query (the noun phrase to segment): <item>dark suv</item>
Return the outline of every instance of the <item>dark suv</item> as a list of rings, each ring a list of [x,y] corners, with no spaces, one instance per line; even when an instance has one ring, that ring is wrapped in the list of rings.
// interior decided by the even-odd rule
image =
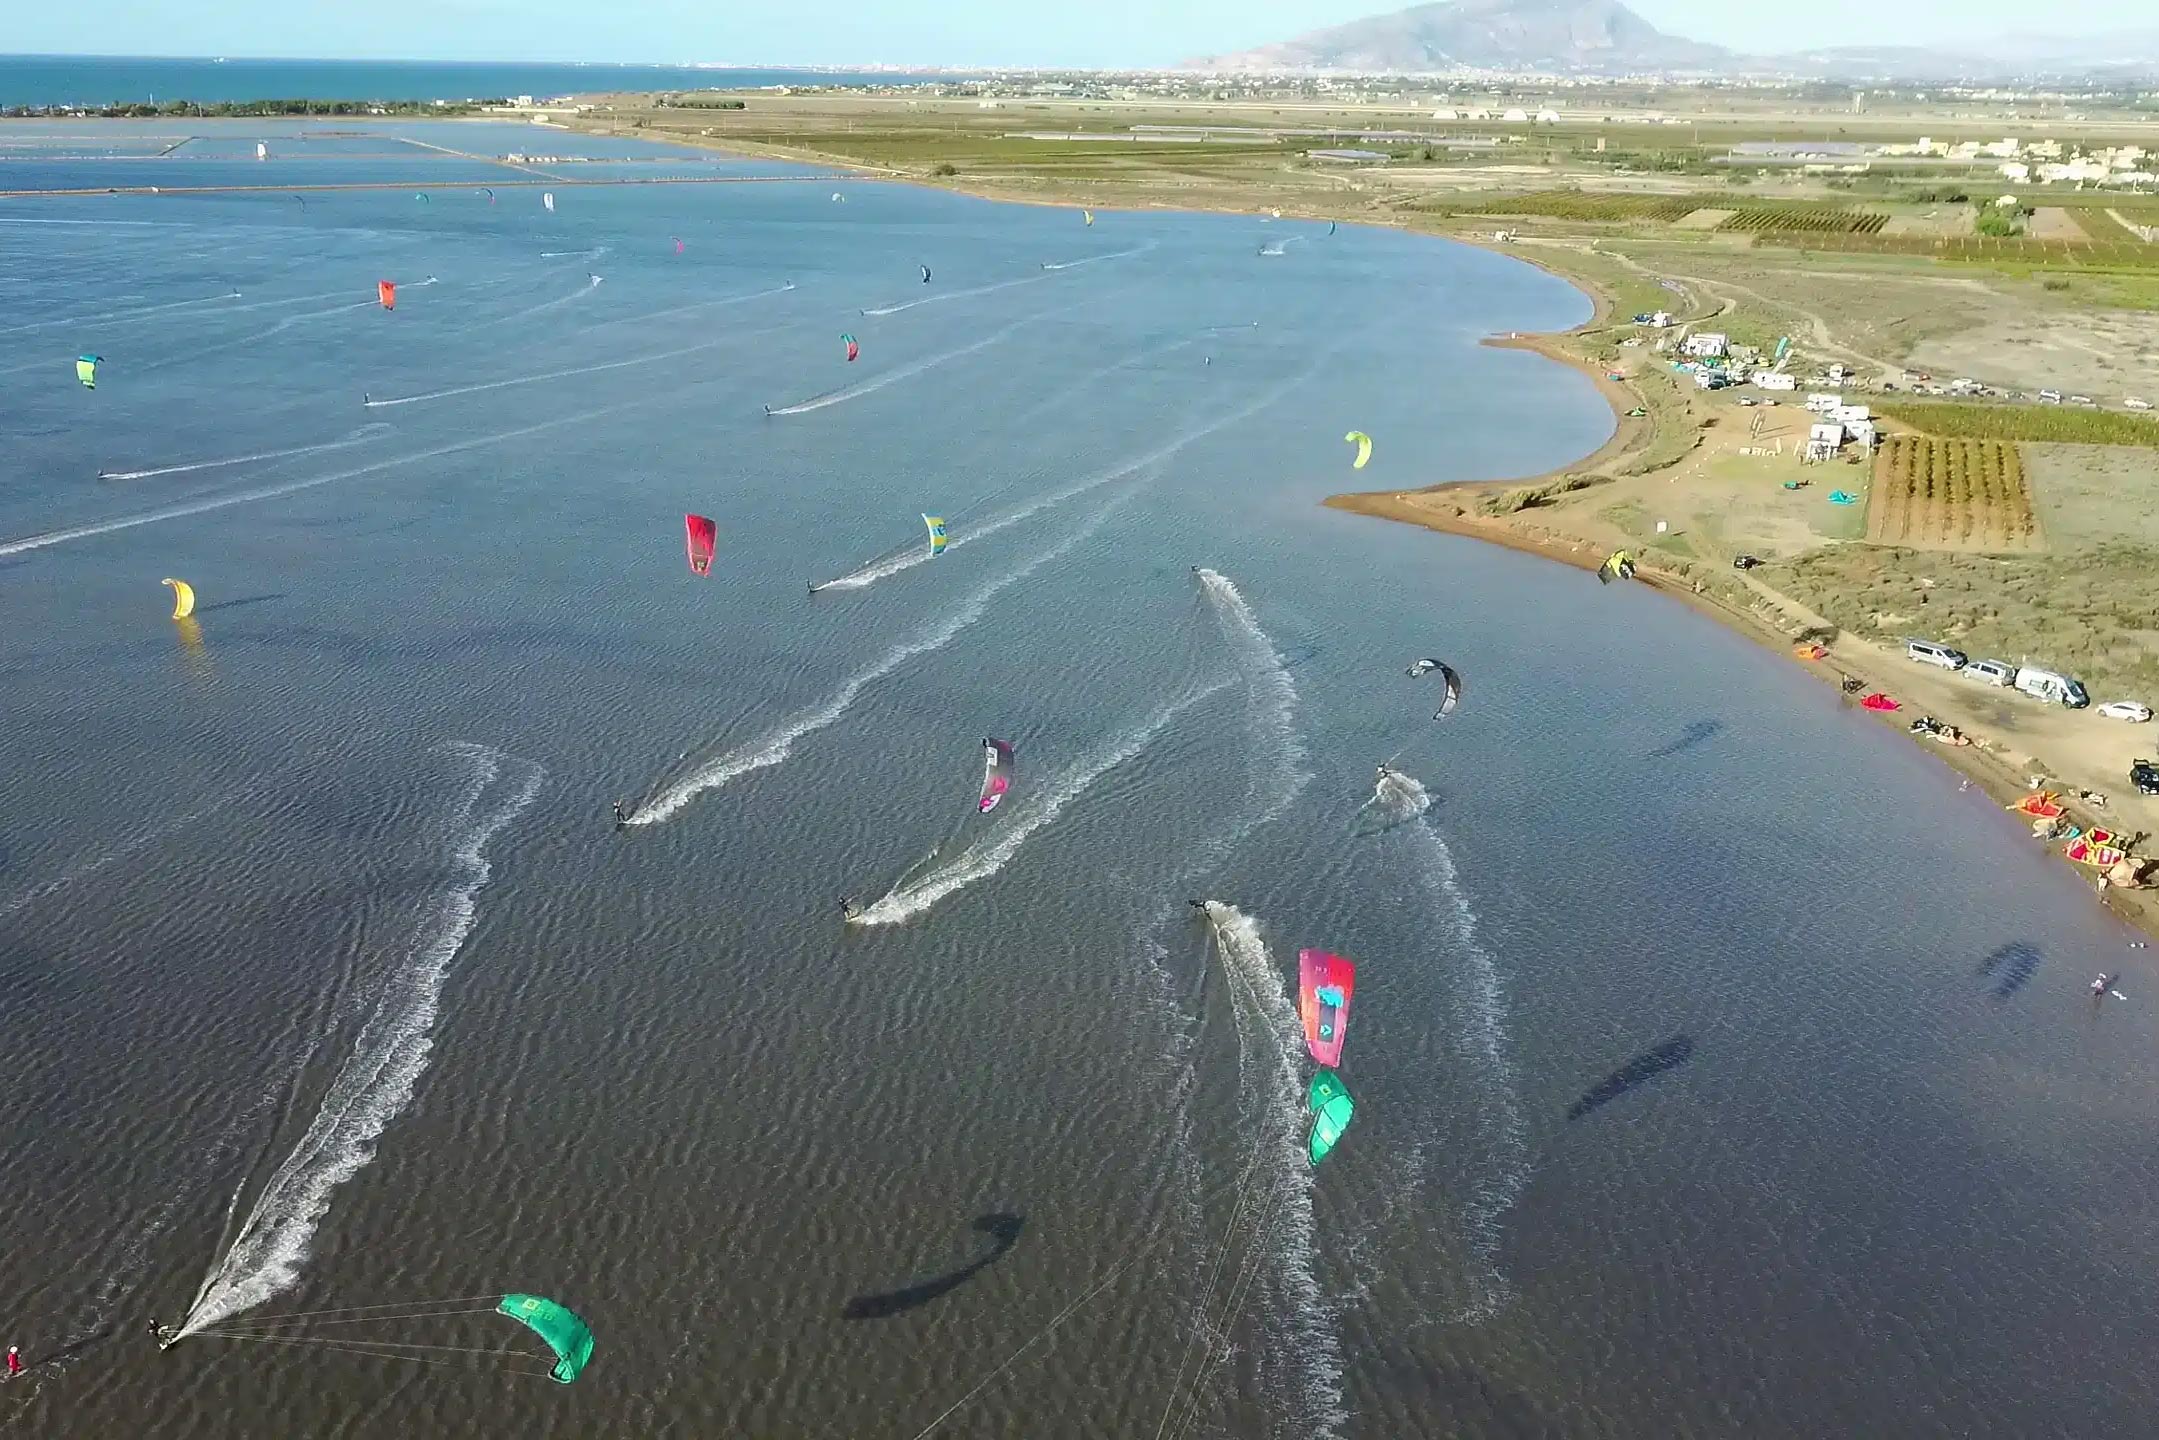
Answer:
[[[2130,768],[2130,780],[2134,787],[2142,794],[2150,796],[2159,796],[2159,763],[2152,760],[2138,760],[2133,762]]]

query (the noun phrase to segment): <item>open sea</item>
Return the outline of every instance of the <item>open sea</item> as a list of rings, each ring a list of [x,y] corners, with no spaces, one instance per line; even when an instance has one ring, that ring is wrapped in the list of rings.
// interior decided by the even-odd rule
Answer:
[[[168,1440],[505,1436],[1154,1437],[2135,1437],[2157,1429],[2159,992],[2144,953],[1986,797],[1775,655],[1640,587],[1318,506],[1328,492],[1545,471],[1596,448],[1613,418],[1586,379],[1480,337],[1580,322],[1584,296],[1509,258],[1378,228],[1014,205],[552,130],[464,125],[63,123],[0,127],[0,189],[124,191],[0,199],[0,1145],[0,1336],[30,1367],[0,1388],[0,1435]],[[1342,1071],[1356,1119],[1323,1166],[1307,1164],[1296,964],[1313,945],[1358,964]],[[495,1300],[550,1295],[588,1320],[598,1348],[572,1386]],[[1016,747],[1012,793],[978,814],[984,736]],[[1465,677],[1453,716],[1404,667],[1429,654]],[[685,563],[687,513],[717,523],[709,575]],[[588,157],[518,169],[505,151]]]
[[[936,79],[936,75],[652,65],[503,62],[449,62],[0,55],[0,106],[137,104],[179,100],[210,104],[284,98],[333,100],[460,101],[528,95],[540,98],[599,92],[750,88],[783,85],[868,85]]]

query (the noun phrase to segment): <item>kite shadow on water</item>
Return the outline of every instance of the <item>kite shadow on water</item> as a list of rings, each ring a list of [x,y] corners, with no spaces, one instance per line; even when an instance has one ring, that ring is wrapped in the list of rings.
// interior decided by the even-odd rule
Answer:
[[[1025,1223],[1025,1217],[1007,1213],[991,1213],[976,1218],[969,1228],[992,1237],[992,1249],[979,1258],[951,1272],[887,1292],[858,1296],[847,1301],[841,1312],[849,1321],[889,1318],[937,1300],[968,1282],[974,1275],[996,1262],[1017,1244]]]
[[[1978,974],[1994,978],[1993,999],[1997,1002],[2007,1001],[2028,983],[2042,962],[2043,956],[2039,949],[2028,942],[2019,941],[2003,945],[1990,952],[1979,964]]]
[[[198,605],[192,613],[198,616],[215,612],[276,601],[285,598],[287,592],[269,592],[221,601],[210,605]]]
[[[1709,718],[1689,722],[1677,738],[1649,752],[1646,758],[1669,758],[1707,742],[1725,727],[1720,719]]]
[[[1682,1033],[1635,1057],[1600,1081],[1569,1106],[1566,1117],[1571,1123],[1639,1088],[1665,1073],[1688,1063],[1696,1050],[1692,1037]]]

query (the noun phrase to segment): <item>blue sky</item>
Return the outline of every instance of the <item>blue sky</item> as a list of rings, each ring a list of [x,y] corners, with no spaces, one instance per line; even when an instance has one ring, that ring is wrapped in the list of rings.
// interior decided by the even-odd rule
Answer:
[[[334,0],[86,0],[83,4],[13,0],[1,47],[19,53],[90,53],[444,59],[1070,65],[1167,64],[1199,54],[1247,47],[1396,7],[1387,0],[858,0]],[[1808,0],[1786,7],[1726,0],[1631,0],[1642,16],[1667,31],[1740,49],[1785,50],[1840,43],[1929,43],[2036,27],[2032,8],[2005,0]],[[2090,33],[2149,22],[2149,0],[2074,0],[2071,32]]]

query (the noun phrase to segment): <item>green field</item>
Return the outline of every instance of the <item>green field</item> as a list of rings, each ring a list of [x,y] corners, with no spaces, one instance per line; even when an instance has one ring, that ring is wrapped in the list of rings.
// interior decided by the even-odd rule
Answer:
[[[1884,401],[1874,405],[1879,414],[1932,436],[1970,439],[2131,446],[2159,449],[2159,421],[2131,414],[2056,406],[2006,405],[1986,403]]]
[[[1698,209],[1719,204],[1718,197],[1607,193],[1559,190],[1486,198],[1447,198],[1416,202],[1414,208],[1433,214],[1519,216],[1590,222],[1649,221],[1669,224]]]
[[[1794,234],[1810,238],[1819,235],[1871,235],[1883,228],[1889,218],[1883,214],[1838,207],[1795,202],[1744,205],[1717,227],[1720,231],[1786,235]]]

